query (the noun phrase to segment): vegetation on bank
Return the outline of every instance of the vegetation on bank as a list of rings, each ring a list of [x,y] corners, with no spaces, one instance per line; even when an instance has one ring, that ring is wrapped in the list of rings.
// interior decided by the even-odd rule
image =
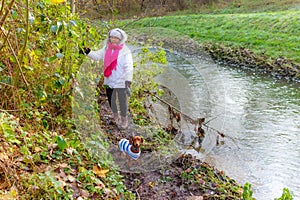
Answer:
[[[145,18],[132,23],[130,27],[135,28],[147,27],[151,29],[153,27],[161,27],[172,31],[176,31],[193,39],[201,45],[215,58],[226,62],[230,64],[252,67],[270,73],[275,73],[276,76],[288,78],[300,81],[300,50],[299,46],[300,40],[300,26],[298,22],[300,19],[300,11],[282,11],[280,12],[265,13],[221,14],[208,14],[186,15]]]
[[[73,93],[76,89],[77,74],[85,58],[78,53],[80,47],[87,43],[92,46],[99,43],[102,38],[106,37],[107,30],[91,27],[76,15],[72,15],[68,6],[64,4],[53,4],[49,1],[18,1],[18,3],[2,1],[1,17],[0,44],[0,157],[0,199],[72,199],[101,198],[106,199],[115,198],[121,194],[127,199],[131,199],[135,196],[123,186],[123,179],[116,167],[111,165],[112,159],[103,153],[93,154],[92,150],[95,146],[87,145],[90,141],[95,142],[100,146],[107,147],[108,143],[98,136],[103,135],[103,130],[96,129],[92,132],[85,133],[78,131],[76,121],[72,118],[73,108],[86,106],[81,104],[73,104]],[[88,117],[83,115],[79,116],[80,121],[89,121]],[[95,105],[91,104],[85,110],[95,109]],[[83,134],[90,134],[86,139]]]
[[[189,6],[185,9],[181,11],[177,11],[170,13],[174,15],[174,13],[179,14],[192,14],[196,13],[207,14],[223,14],[246,13],[253,13],[270,12],[274,12],[286,10],[299,10],[300,6],[300,0],[263,0],[265,1],[257,0],[219,0],[217,1],[211,1],[208,3],[199,4],[195,5],[193,4]]]
[[[52,4],[49,0],[35,2],[23,1],[16,3],[3,0],[4,9],[0,10],[1,15],[0,46],[0,155],[0,199],[109,199],[136,199],[135,195],[124,185],[125,179],[106,150],[111,141],[106,136],[110,134],[109,130],[99,128],[100,120],[98,114],[99,109],[94,98],[98,93],[84,93],[84,88],[92,92],[99,81],[97,74],[97,64],[88,64],[87,67],[95,67],[95,71],[88,73],[81,68],[86,61],[84,57],[78,54],[79,49],[87,45],[97,48],[100,41],[106,37],[107,30],[115,25],[107,22],[103,27],[95,27],[81,20],[77,15],[71,14],[68,4]],[[243,195],[245,199],[252,199],[251,185],[246,184],[243,191],[235,184],[231,185],[223,175],[205,165],[199,165],[192,160],[189,166],[183,166],[185,171],[180,172],[182,182],[199,187],[203,187],[203,181],[209,184],[209,177],[215,173],[225,181],[227,191],[218,186],[217,190],[226,194],[231,193],[231,188],[238,199]],[[141,125],[149,124],[143,105],[146,93],[157,89],[156,83],[152,82],[153,71],[149,70],[141,73],[136,85],[133,84],[131,106],[135,123]],[[145,57],[141,58],[139,65],[148,59],[154,62],[165,62],[162,50],[152,54],[145,49]],[[87,82],[82,89],[76,84],[81,81]],[[160,181],[164,183],[170,182],[170,177],[166,177]],[[92,101],[77,101],[83,99],[90,97]],[[284,195],[289,197],[289,191],[285,188]],[[198,169],[193,171],[190,167]],[[154,186],[149,182],[149,187]]]

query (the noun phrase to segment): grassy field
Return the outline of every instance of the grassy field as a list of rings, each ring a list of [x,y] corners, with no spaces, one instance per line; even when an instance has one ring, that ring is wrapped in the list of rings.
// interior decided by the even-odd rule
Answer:
[[[177,31],[192,38],[201,43],[218,43],[226,46],[245,47],[250,49],[257,54],[264,54],[269,57],[273,58],[284,57],[298,63],[300,62],[300,11],[281,11],[279,12],[240,14],[206,14],[190,15],[170,16],[155,18],[146,18],[135,23],[134,27],[162,27]]]
[[[299,10],[300,6],[300,0],[249,0],[218,0],[217,2],[208,4],[202,4],[190,6],[189,9],[178,11],[175,13],[180,14],[184,13],[187,14],[196,13],[223,14],[228,13],[226,14],[235,13],[247,13],[252,12],[250,13],[261,12],[270,12],[288,10]]]
[[[272,74],[276,74],[280,77],[288,77],[296,80],[300,80],[300,1],[282,1],[272,0],[261,1],[255,0],[251,1],[239,0],[234,1],[220,1],[216,4],[212,4],[198,8],[197,12],[194,10],[187,10],[160,17],[150,17],[141,19],[130,24],[130,28],[135,29],[145,28],[153,30],[151,35],[155,37],[162,37],[159,31],[155,36],[155,29],[160,28],[171,31],[164,37],[174,38],[174,33],[185,36],[198,43],[211,53],[215,59],[222,60],[228,63],[238,64],[257,68],[264,71]],[[186,14],[191,12],[195,14]]]

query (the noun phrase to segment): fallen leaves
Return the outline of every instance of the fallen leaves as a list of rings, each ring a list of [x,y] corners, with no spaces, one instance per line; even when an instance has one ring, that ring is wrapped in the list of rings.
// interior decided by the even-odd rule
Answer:
[[[73,155],[74,152],[76,152],[76,149],[69,147],[70,148],[66,148],[66,153],[70,155]]]
[[[0,155],[0,160],[4,161],[9,159],[8,155],[4,152],[1,152]]]
[[[156,187],[155,186],[155,182],[153,181],[149,182],[148,185],[152,188]]]
[[[110,172],[109,171],[109,169],[103,169],[99,166],[95,166],[94,164],[93,169],[93,173],[97,175],[97,176],[102,178],[106,178],[106,173]]]
[[[187,200],[203,200],[204,199],[203,196],[190,196],[192,197],[188,197]]]

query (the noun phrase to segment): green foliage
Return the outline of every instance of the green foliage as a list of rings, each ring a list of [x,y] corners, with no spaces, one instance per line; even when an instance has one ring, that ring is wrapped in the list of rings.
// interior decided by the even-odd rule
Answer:
[[[162,183],[172,182],[172,177],[168,176],[163,176],[161,180]]]
[[[17,119],[13,116],[5,113],[4,112],[0,112],[0,135],[3,135],[7,142],[14,144],[19,144],[22,142],[17,138],[15,130],[17,129],[18,123]]]
[[[66,149],[67,145],[66,141],[60,136],[57,136],[56,142],[60,151],[64,151]]]
[[[5,172],[4,176],[9,185],[17,183],[16,195],[25,199],[73,199],[73,195],[79,191],[84,190],[85,195],[105,196],[110,197],[117,196],[121,194],[127,199],[134,199],[134,195],[126,189],[123,183],[123,178],[112,164],[113,160],[105,154],[107,145],[98,136],[102,134],[101,132],[96,132],[90,136],[90,141],[84,141],[80,136],[78,132],[72,129],[63,135],[56,132],[43,129],[42,121],[34,122],[39,128],[38,132],[32,132],[34,131],[30,125],[24,127],[20,125],[18,118],[4,112],[0,112],[0,140],[4,142],[1,144],[0,153],[1,159],[9,165],[0,164],[0,170]],[[92,172],[93,166],[101,166],[109,170],[109,174],[104,178],[98,177]],[[92,153],[91,149],[95,149],[95,142],[104,149]],[[80,185],[73,186],[76,180],[81,181]],[[9,158],[19,158],[16,160],[6,160]],[[5,152],[1,147],[5,147]],[[97,152],[97,156],[92,154]]]
[[[39,199],[43,198],[50,199],[73,199],[72,194],[72,189],[69,185],[65,187],[63,180],[57,180],[54,175],[49,171],[44,172],[46,173],[41,173],[32,175],[28,180],[28,184],[30,184],[29,191],[28,193],[23,196],[23,197],[28,198],[35,198]]]
[[[183,171],[181,174],[181,178],[188,181],[189,184],[192,180],[194,180],[196,174],[197,176],[198,172],[199,174],[198,169],[194,168],[194,169],[186,171]]]
[[[172,139],[172,136],[164,130],[162,129],[155,129],[157,130],[153,130],[153,138],[157,144],[165,144],[169,143]]]
[[[151,51],[149,47],[145,46],[141,50],[135,58],[134,79],[132,86],[132,96],[129,103],[133,114],[133,118],[135,122],[140,125],[144,125],[148,123],[147,115],[147,111],[144,106],[145,101],[152,95],[157,95],[161,94],[161,90],[158,87],[158,83],[154,79],[154,77],[163,72],[163,68],[159,65],[163,65],[167,63],[166,58],[166,52],[160,48],[156,50]]]
[[[283,191],[283,193],[281,197],[277,199],[277,198],[274,200],[293,200],[293,193],[289,191],[289,189],[288,188],[284,188]]]
[[[197,189],[204,190],[208,189],[215,192],[211,192],[211,197],[214,197],[216,199],[226,199],[230,197],[230,199],[241,199],[242,194],[241,193],[241,186],[235,183],[235,181],[226,176],[222,171],[217,170],[205,163],[190,163],[184,160],[185,164],[185,170],[181,172],[180,176],[182,180],[182,182],[186,183],[192,187],[196,187]]]
[[[92,46],[99,41],[102,35],[102,29],[96,30],[83,21],[76,15],[70,13],[70,7],[66,4],[53,4],[48,1],[30,2],[30,22],[28,25],[24,19],[23,14],[17,6],[12,11],[12,15],[6,21],[3,28],[10,31],[16,38],[6,38],[5,42],[11,44],[0,47],[1,68],[0,77],[0,92],[8,98],[0,98],[4,109],[22,109],[26,115],[32,109],[46,110],[52,116],[66,116],[70,115],[71,109],[70,104],[73,80],[82,62],[83,57],[79,55],[78,50],[88,44]],[[28,40],[24,54],[19,56],[17,52],[21,51],[22,46]],[[44,119],[44,126],[49,126],[49,119]],[[26,40],[26,30],[28,29],[29,36]],[[22,6],[22,0],[18,6]],[[19,68],[23,70],[18,71]]]
[[[256,199],[252,197],[253,191],[252,193],[251,184],[247,182],[247,183],[244,184],[243,196],[243,200],[253,200]]]

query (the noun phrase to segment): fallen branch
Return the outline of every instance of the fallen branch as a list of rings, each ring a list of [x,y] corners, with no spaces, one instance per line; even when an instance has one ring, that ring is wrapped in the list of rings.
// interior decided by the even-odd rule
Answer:
[[[225,135],[225,134],[214,128],[206,124],[209,122],[205,123],[202,122],[204,122],[204,118],[199,118],[195,120],[191,117],[183,112],[166,101],[162,99],[156,95],[149,92],[148,93],[148,94],[154,97],[163,103],[167,105],[178,112],[186,118],[193,124],[197,124],[198,122],[199,126],[202,125],[206,127],[208,129],[212,130],[217,133],[217,134],[223,138],[225,137]],[[226,136],[227,137],[234,141],[235,141],[235,139],[229,136]],[[217,117],[213,118],[214,119]]]
[[[4,15],[2,15],[2,13],[4,5],[4,1],[3,0],[2,5],[3,7],[1,8],[1,12],[2,18],[0,20],[0,26],[1,28],[4,23],[6,19],[8,14],[9,14],[11,9],[15,2],[15,0],[12,0],[9,4],[7,8],[6,7],[6,11]]]

